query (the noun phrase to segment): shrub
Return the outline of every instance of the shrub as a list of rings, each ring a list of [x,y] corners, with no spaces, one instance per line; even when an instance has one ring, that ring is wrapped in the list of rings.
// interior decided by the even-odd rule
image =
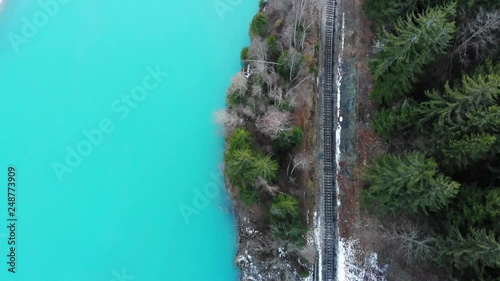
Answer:
[[[257,193],[254,188],[244,185],[238,187],[239,195],[240,200],[245,204],[248,205],[252,205],[259,202],[259,197]]]
[[[241,51],[240,55],[240,59],[243,61],[248,60],[248,55],[249,47],[244,47]]]

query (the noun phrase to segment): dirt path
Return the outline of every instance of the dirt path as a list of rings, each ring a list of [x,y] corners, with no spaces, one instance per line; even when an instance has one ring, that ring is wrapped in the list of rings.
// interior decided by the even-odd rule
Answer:
[[[362,213],[360,195],[363,184],[361,178],[362,167],[368,163],[374,151],[380,151],[381,143],[370,128],[370,117],[375,110],[375,106],[368,97],[371,85],[371,75],[367,65],[370,45],[373,38],[370,27],[370,23],[364,14],[362,8],[363,0],[354,1],[340,1],[337,14],[336,53],[337,57],[336,68],[336,79],[339,83],[340,101],[339,116],[340,130],[338,150],[338,172],[337,176],[339,207],[339,281],[356,280],[385,280],[384,269],[379,266],[375,252],[380,238],[375,236],[377,226],[367,215]]]

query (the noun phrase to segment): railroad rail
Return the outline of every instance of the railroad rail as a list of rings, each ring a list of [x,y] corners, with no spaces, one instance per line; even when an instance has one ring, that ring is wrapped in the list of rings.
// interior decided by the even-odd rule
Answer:
[[[326,20],[323,30],[323,63],[322,108],[323,154],[323,222],[323,245],[322,266],[322,280],[327,281],[337,281],[337,247],[338,243],[337,210],[337,190],[335,184],[336,171],[335,146],[335,98],[334,55],[335,32],[337,0],[326,0],[325,12]]]

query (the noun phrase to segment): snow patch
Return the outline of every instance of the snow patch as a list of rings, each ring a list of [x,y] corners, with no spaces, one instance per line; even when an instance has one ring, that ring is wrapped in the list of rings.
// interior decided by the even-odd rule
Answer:
[[[337,108],[337,118],[338,122],[336,130],[336,134],[335,143],[336,147],[335,151],[336,155],[336,174],[335,181],[337,197],[337,206],[342,205],[339,196],[339,188],[338,179],[340,172],[340,160],[341,152],[340,154],[341,132],[341,123],[340,111],[341,93],[342,78],[343,78],[341,69],[342,67],[344,46],[345,34],[345,12],[342,15],[342,22],[341,45],[340,50],[338,55],[336,80],[337,98],[336,106]],[[342,271],[344,271],[342,267],[345,263],[345,256],[342,251],[341,241],[339,237],[339,240],[337,250],[337,281],[347,281],[343,275]],[[339,212],[337,212],[337,223],[339,220]],[[338,224],[337,225],[337,233],[339,233]]]
[[[323,242],[321,238],[322,238],[321,231],[321,220],[316,211],[315,211],[313,215],[316,226],[314,230],[314,236],[317,247],[318,257],[318,270],[319,274],[318,281],[322,281],[322,259],[323,251],[322,244]]]
[[[338,281],[387,281],[385,274],[388,267],[387,265],[379,266],[377,253],[370,253],[366,254],[362,251],[358,240],[352,240],[340,239],[339,243],[338,262]]]

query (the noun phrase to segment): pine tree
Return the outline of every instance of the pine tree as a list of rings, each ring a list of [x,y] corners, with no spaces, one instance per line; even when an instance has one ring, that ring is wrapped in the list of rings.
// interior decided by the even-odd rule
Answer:
[[[474,135],[466,136],[460,139],[453,139],[441,142],[438,143],[437,148],[441,155],[441,163],[447,167],[454,169],[455,168],[461,170],[465,168],[469,165],[477,161],[488,157],[496,144],[497,140],[495,136],[488,134],[478,134]]]
[[[467,228],[483,228],[492,229],[496,231],[500,231],[500,224],[498,224],[500,217],[500,187],[493,188],[481,188],[474,184],[468,184],[462,186],[458,195],[447,212],[446,215],[449,221],[452,226],[460,229]]]
[[[239,186],[244,186],[253,185],[256,179],[255,175],[252,173],[253,165],[255,161],[255,157],[253,151],[247,148],[243,149],[237,150],[227,155],[226,160],[226,171],[229,178],[232,184]]]
[[[456,3],[452,3],[443,7],[435,8],[429,8],[420,14],[417,15],[413,14],[408,16],[405,20],[399,19],[394,28],[394,34],[385,31],[381,40],[382,50],[372,62],[371,67],[374,79],[374,86],[371,96],[376,100],[380,102],[385,102],[391,100],[396,94],[405,94],[410,92],[416,79],[416,76],[422,73],[422,67],[433,61],[437,55],[442,54],[453,37],[455,30],[454,22],[448,19],[455,14]]]
[[[401,158],[397,156],[387,155],[378,158],[372,167],[366,169],[364,174],[366,179],[370,182],[370,188],[364,192],[364,201],[370,209],[378,205],[382,214],[386,213],[393,214],[398,212],[415,213],[421,211],[427,214],[428,211],[436,211],[447,205],[451,199],[457,194],[459,187],[458,183],[438,172],[437,165],[433,159],[428,159],[421,153],[412,153]]]
[[[448,259],[450,260],[457,269],[464,269],[470,267],[476,269],[477,272],[481,272],[485,266],[494,267],[500,267],[500,237],[495,237],[494,232],[483,229],[477,230],[471,229],[470,233],[465,238],[458,229],[453,228],[449,236],[438,241],[437,246],[441,256],[438,259],[442,261]]]
[[[413,126],[419,117],[419,108],[410,101],[400,106],[395,106],[389,109],[380,110],[376,112],[372,121],[372,127],[378,135],[388,141],[393,135],[403,133]]]
[[[417,1],[397,0],[367,0],[364,7],[367,14],[375,21],[378,28],[382,28],[392,24],[395,20],[408,13],[412,13],[416,8]]]
[[[242,128],[236,128],[229,138],[228,141],[228,153],[232,153],[236,150],[245,149],[250,149],[252,140],[251,135],[246,129]]]
[[[498,110],[494,106],[498,105],[500,94],[500,67],[497,67],[496,72],[492,72],[487,74],[476,74],[471,77],[465,75],[462,80],[460,85],[453,88],[447,83],[446,83],[443,95],[435,90],[425,92],[430,101],[422,102],[421,113],[424,117],[421,121],[422,125],[429,123],[435,123],[441,127],[446,126],[453,127],[457,124],[462,124],[475,116],[475,113],[482,114],[491,114],[493,120],[498,114]]]
[[[300,219],[298,200],[290,195],[284,194],[280,194],[274,199],[270,209],[271,232],[278,238],[301,244],[304,242],[303,237],[307,230],[301,218]]]
[[[488,63],[479,68],[473,76],[464,76],[460,84],[452,87],[447,83],[442,94],[435,90],[425,92],[430,101],[424,102],[420,105],[419,112],[422,117],[418,126],[423,130],[427,130],[436,144],[436,152],[445,167],[451,170],[459,169],[460,170],[477,161],[489,158],[499,150],[500,124],[500,66]]]
[[[264,155],[258,155],[254,160],[252,164],[252,177],[256,178],[260,177],[266,180],[267,181],[272,181],[276,179],[279,167],[279,165],[277,161],[273,160],[270,156]]]

